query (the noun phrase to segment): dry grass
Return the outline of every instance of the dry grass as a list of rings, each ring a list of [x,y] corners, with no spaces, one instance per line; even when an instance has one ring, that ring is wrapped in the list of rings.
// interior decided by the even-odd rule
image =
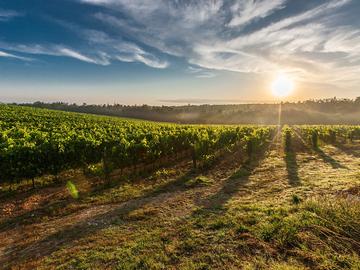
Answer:
[[[82,185],[85,176],[78,176],[74,183],[78,183],[79,199],[73,199],[66,193],[56,198],[60,205],[51,205],[49,200],[43,200],[41,204],[36,204],[44,190],[31,193],[23,199],[27,206],[2,218],[0,226],[0,260],[4,268],[25,269],[224,269],[360,269],[359,251],[360,247],[360,175],[358,171],[360,163],[360,148],[356,145],[345,145],[343,149],[335,146],[321,146],[322,154],[309,150],[295,141],[294,153],[289,157],[282,149],[280,139],[275,139],[264,155],[259,154],[254,163],[244,163],[241,151],[230,154],[220,160],[209,170],[201,172],[191,172],[191,164],[184,164],[156,172],[133,183],[121,182],[102,188]],[[54,194],[65,187],[56,187],[47,190],[48,194]],[[334,166],[334,161],[343,166]]]

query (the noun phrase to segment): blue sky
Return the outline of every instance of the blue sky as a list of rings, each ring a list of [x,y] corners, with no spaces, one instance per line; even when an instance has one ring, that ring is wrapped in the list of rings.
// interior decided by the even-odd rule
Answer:
[[[60,0],[0,0],[0,101],[58,101],[100,103],[153,104],[191,102],[225,103],[245,100],[269,101],[274,99],[269,89],[272,81],[279,72],[285,73],[295,81],[295,91],[287,98],[293,100],[338,96],[352,98],[360,95],[360,0],[311,0],[307,1],[285,0]]]

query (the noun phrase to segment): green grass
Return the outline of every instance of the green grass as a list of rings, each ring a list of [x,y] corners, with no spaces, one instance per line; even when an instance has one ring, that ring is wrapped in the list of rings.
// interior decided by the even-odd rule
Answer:
[[[185,184],[187,187],[204,186],[211,185],[214,181],[211,179],[205,176],[201,176],[201,175],[194,178],[190,178],[189,180],[185,182]]]
[[[65,256],[73,256],[66,250],[57,252],[44,262],[48,265],[62,263],[65,269],[86,269],[91,266],[100,268],[107,265],[119,269],[167,269],[167,265],[177,265],[175,269],[212,269],[227,265],[232,267],[245,266],[249,269],[277,269],[304,269],[308,267],[315,269],[358,269],[360,261],[356,248],[360,243],[360,203],[350,203],[346,200],[332,197],[320,197],[315,199],[308,200],[295,206],[281,207],[268,207],[261,205],[254,205],[244,211],[231,209],[226,213],[207,211],[200,211],[185,221],[179,221],[176,226],[168,227],[164,224],[156,224],[157,214],[154,209],[138,210],[129,214],[127,221],[135,221],[140,223],[131,229],[136,229],[136,233],[132,234],[125,226],[126,223],[120,223],[116,226],[107,228],[98,235],[90,237],[90,243],[84,246],[85,242],[80,242],[82,248],[77,251],[76,259],[63,262]]]
[[[74,181],[80,197],[57,207],[44,206],[49,213],[29,221],[27,227],[8,226],[7,233],[17,230],[25,236],[18,240],[13,259],[7,262],[14,266],[37,269],[237,269],[360,269],[360,175],[357,170],[360,164],[359,160],[331,146],[321,146],[323,151],[348,168],[335,168],[314,153],[298,151],[291,161],[297,164],[298,185],[293,185],[285,154],[271,148],[264,159],[258,160],[257,165],[244,163],[236,156],[228,156],[227,160],[221,160],[209,171],[193,172],[190,165],[159,170],[146,177],[140,177],[131,183],[124,179],[102,188],[98,187],[87,192],[80,181]],[[54,231],[41,231],[46,223]],[[70,221],[70,226],[62,223]]]

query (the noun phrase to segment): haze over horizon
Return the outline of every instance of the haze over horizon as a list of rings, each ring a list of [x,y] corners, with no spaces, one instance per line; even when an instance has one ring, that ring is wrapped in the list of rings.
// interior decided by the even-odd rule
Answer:
[[[202,101],[227,102],[256,101],[263,102],[280,101],[270,92],[271,85],[278,73],[285,73],[294,83],[295,87],[291,94],[281,99],[293,101],[331,97],[354,98],[360,95],[360,2],[356,0],[322,0],[301,1],[279,0],[270,1],[220,0],[132,0],[54,0],[50,1],[0,0],[0,102],[64,101],[69,102],[141,104],[145,103],[153,105],[183,103],[196,103]]]

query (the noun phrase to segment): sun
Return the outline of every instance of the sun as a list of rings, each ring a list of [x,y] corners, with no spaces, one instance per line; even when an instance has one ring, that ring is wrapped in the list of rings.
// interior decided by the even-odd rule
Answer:
[[[282,98],[289,96],[294,89],[294,82],[291,77],[290,77],[283,73],[280,73],[272,83],[271,90],[272,88],[272,94],[277,97]]]

